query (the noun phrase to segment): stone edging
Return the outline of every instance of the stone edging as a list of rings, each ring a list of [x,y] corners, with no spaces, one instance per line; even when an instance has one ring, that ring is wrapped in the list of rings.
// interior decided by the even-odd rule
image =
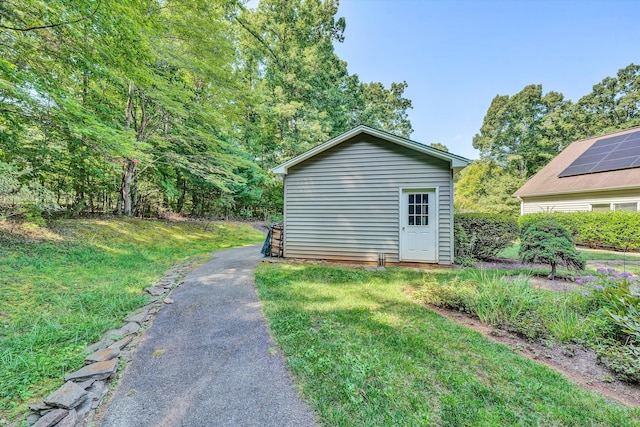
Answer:
[[[74,372],[66,374],[64,378],[65,383],[41,402],[29,406],[30,412],[26,420],[26,425],[33,427],[86,427],[92,423],[97,409],[103,402],[109,390],[109,384],[115,379],[120,361],[129,362],[139,341],[135,338],[150,325],[153,319],[163,305],[173,303],[169,292],[184,283],[181,278],[196,265],[196,261],[175,266],[169,270],[155,283],[150,287],[145,289],[153,297],[147,305],[123,319],[124,323],[119,329],[111,329],[103,334],[100,341],[85,348],[85,366]]]

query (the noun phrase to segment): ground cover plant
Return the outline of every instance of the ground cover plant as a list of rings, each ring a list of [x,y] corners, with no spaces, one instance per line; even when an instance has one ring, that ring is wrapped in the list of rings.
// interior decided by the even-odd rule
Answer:
[[[473,425],[604,425],[631,426],[640,422],[640,410],[621,407],[571,384],[559,374],[441,316],[408,298],[403,291],[432,279],[445,283],[461,274],[461,280],[471,277],[470,271],[448,271],[432,275],[403,269],[389,269],[384,272],[368,272],[363,270],[310,265],[265,265],[258,267],[256,281],[272,333],[286,356],[288,365],[298,381],[304,396],[315,409],[324,425],[437,425],[450,426]]]
[[[247,224],[220,222],[213,223],[146,221],[131,219],[112,219],[108,220],[70,220],[55,222],[49,230],[6,223],[0,224],[0,400],[0,420],[13,417],[25,408],[24,403],[31,398],[41,397],[60,385],[65,372],[79,368],[82,364],[84,347],[97,340],[106,329],[119,326],[123,316],[146,303],[147,295],[142,291],[174,263],[181,263],[227,247],[260,242],[265,235]]]

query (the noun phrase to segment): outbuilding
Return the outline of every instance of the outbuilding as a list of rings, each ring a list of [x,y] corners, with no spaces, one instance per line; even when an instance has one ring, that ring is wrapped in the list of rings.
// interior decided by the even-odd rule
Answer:
[[[274,173],[284,178],[284,236],[283,254],[285,258],[345,261],[372,265],[425,264],[452,265],[454,256],[453,239],[453,175],[469,164],[470,160],[420,143],[365,126],[358,126],[272,169]]]

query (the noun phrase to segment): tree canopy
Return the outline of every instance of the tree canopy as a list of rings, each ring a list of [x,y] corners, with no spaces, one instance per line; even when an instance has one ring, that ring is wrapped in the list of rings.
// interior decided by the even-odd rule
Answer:
[[[479,150],[481,158],[456,177],[456,209],[463,211],[473,211],[507,213],[515,214],[518,210],[519,202],[511,196],[516,190],[573,141],[640,125],[640,66],[632,64],[618,71],[616,77],[607,77],[593,86],[592,92],[582,97],[575,103],[565,99],[561,93],[552,91],[545,94],[541,85],[528,85],[514,95],[497,95],[491,102],[479,132],[473,137],[473,147]]]
[[[279,210],[281,185],[268,174],[268,168],[358,124],[366,124],[407,137],[413,131],[406,114],[412,103],[403,96],[406,82],[394,83],[388,88],[377,82],[365,83],[347,72],[346,63],[334,53],[334,44],[344,40],[345,19],[336,17],[339,3],[333,0],[262,0],[255,9],[247,9],[240,0],[24,0],[18,10],[13,3],[0,3],[0,100],[0,168],[12,172],[12,188],[28,188],[23,185],[36,182],[51,201],[45,205],[77,213],[117,213],[129,215],[146,215],[168,210],[195,215],[254,217]],[[3,213],[12,209],[3,205]]]

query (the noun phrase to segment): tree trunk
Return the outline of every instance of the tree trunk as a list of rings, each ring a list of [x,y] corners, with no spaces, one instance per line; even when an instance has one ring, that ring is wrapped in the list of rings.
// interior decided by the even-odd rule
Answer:
[[[552,269],[551,272],[548,277],[550,280],[554,280],[556,275],[556,264],[557,263],[553,262],[551,264]]]
[[[132,216],[133,211],[132,208],[132,183],[135,175],[136,169],[136,163],[132,160],[127,159],[126,164],[123,171],[122,182],[120,189],[120,197],[122,201],[123,205],[123,209],[122,213],[127,216]]]

